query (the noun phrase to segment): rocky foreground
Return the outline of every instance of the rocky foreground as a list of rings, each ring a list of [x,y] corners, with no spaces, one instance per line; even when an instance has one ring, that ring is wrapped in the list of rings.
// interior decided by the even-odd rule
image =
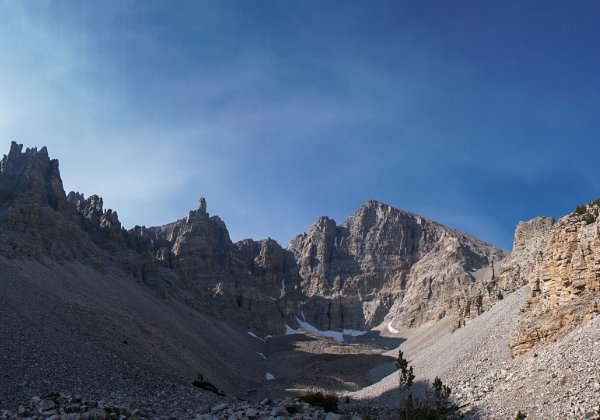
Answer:
[[[234,401],[226,401],[203,407],[186,415],[179,413],[169,413],[163,409],[162,413],[131,408],[103,401],[88,401],[79,396],[73,396],[52,392],[43,398],[37,397],[32,398],[28,404],[20,405],[15,413],[7,410],[0,411],[0,419],[24,419],[75,420],[106,420],[110,419],[121,420],[129,419],[134,420],[153,418],[190,418],[195,420],[238,419],[302,419],[327,420],[350,419],[360,419],[360,416],[344,415],[324,411],[298,399],[289,398],[273,401],[266,399],[260,402]]]
[[[509,345],[512,331],[518,325],[522,315],[519,309],[529,290],[524,287],[498,303],[492,309],[453,333],[447,333],[442,325],[431,326],[408,332],[411,336],[400,347],[415,370],[416,382],[413,391],[418,394],[420,385],[438,376],[453,389],[452,397],[469,419],[512,419],[520,412],[530,419],[600,419],[600,316],[574,330],[550,345],[540,346],[533,352],[513,357]],[[352,398],[360,403],[385,407],[398,406],[397,375],[393,374],[376,384],[351,394]]]

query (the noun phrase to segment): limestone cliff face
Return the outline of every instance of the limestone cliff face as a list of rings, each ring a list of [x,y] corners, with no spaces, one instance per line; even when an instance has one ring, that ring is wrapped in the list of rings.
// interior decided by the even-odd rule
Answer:
[[[385,320],[395,326],[404,325],[413,326],[448,315],[462,319],[471,317],[484,310],[496,300],[496,285],[493,273],[493,262],[505,258],[504,252],[481,241],[417,215],[393,208],[375,201],[369,201],[338,227],[332,219],[320,218],[307,233],[297,236],[287,248],[294,253],[298,262],[303,293],[312,298],[302,307],[307,320],[325,329],[356,328],[364,329],[378,325]]]
[[[530,258],[531,267],[527,269],[530,294],[522,310],[523,318],[510,343],[513,354],[518,354],[533,348],[540,343],[553,340],[600,313],[600,223],[598,219],[600,208],[596,203],[584,207],[580,214],[574,213],[560,219],[548,232],[545,246],[537,258]]]
[[[501,290],[506,291],[512,291],[524,285],[528,284],[530,278],[539,276],[542,260],[542,255],[546,247],[549,235],[555,223],[554,219],[549,217],[538,217],[529,221],[521,222],[517,225],[514,237],[513,248],[511,254],[500,266],[499,283]]]

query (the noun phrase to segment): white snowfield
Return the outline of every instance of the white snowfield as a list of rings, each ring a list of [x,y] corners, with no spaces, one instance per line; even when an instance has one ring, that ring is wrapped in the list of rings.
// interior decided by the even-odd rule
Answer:
[[[300,327],[298,330],[295,329],[286,324],[285,327],[286,328],[285,335],[299,334],[303,331],[311,333],[317,335],[331,338],[338,342],[344,342],[344,336],[350,336],[354,337],[363,335],[369,332],[367,331],[358,330],[350,329],[345,329],[342,331],[327,330],[325,331],[321,330],[307,322],[300,319],[301,318],[296,317],[296,320]]]

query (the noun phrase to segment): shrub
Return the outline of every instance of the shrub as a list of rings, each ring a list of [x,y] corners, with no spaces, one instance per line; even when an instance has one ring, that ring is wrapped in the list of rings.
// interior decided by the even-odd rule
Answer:
[[[588,225],[594,222],[595,221],[595,217],[591,213],[587,213],[583,215],[582,220],[586,222]]]
[[[426,388],[424,399],[413,398],[409,393],[402,406],[400,412],[400,419],[405,420],[420,420],[457,419],[461,418],[459,411],[459,407],[450,400],[451,389],[442,383],[440,379],[436,377],[433,384],[433,391],[429,385]]]
[[[576,214],[583,215],[587,213],[587,206],[585,205],[578,205],[575,210],[574,213]]]
[[[503,291],[499,290],[497,295],[497,299],[499,300],[503,300],[503,296],[504,297],[502,292]]]
[[[516,415],[515,418],[515,420],[524,420],[526,419],[526,415],[519,410]]]
[[[311,405],[323,408],[324,412],[329,412],[338,413],[337,398],[334,394],[324,394],[321,392],[317,392],[315,393],[310,393],[306,395],[301,397],[302,400]]]

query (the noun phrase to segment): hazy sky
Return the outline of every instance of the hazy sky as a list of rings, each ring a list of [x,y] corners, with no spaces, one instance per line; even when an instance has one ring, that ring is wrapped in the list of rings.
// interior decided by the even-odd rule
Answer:
[[[51,156],[59,159],[65,189],[103,196],[106,207],[117,210],[125,226],[163,224],[186,215],[205,195],[209,212],[224,218],[233,239],[272,237],[285,244],[323,214],[341,222],[370,198],[435,219],[509,249],[516,222],[540,215],[560,216],[573,210],[576,205],[600,197],[600,2],[594,1],[340,1],[57,1],[0,1],[0,142],[6,154],[12,139],[29,147],[47,145]]]

